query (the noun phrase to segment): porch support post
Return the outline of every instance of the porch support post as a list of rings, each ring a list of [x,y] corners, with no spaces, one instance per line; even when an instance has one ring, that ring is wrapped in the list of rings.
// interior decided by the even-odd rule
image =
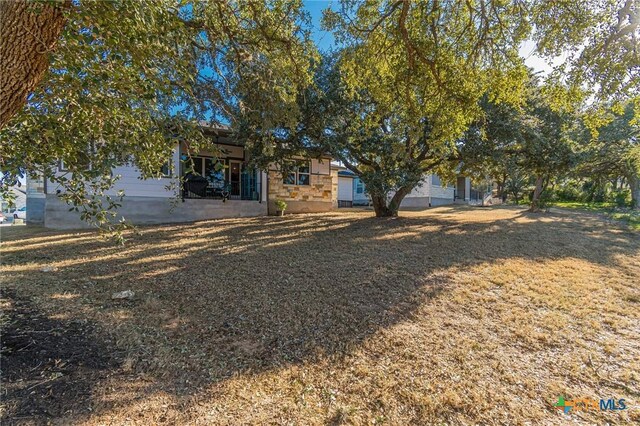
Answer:
[[[180,142],[178,142],[174,150],[173,151],[172,159],[173,167],[173,176],[175,177],[179,177],[181,173],[180,166],[180,154],[181,156],[180,147]]]
[[[182,173],[181,166],[181,143],[177,142],[176,146],[173,151],[172,159],[173,167],[172,175],[173,181],[177,186],[177,190],[179,195],[184,203],[184,193],[180,183],[181,171]]]
[[[268,182],[267,177],[267,173],[261,170],[259,173],[260,173],[260,202],[268,202],[267,197],[267,188]]]
[[[465,177],[465,195],[464,200],[465,202],[469,202],[470,200],[471,182],[469,177]]]

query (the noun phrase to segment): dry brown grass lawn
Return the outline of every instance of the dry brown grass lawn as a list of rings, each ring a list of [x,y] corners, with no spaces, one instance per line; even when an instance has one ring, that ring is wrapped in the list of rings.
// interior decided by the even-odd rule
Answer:
[[[640,423],[640,235],[592,216],[563,213],[532,215],[515,208],[440,208],[421,212],[406,212],[401,219],[378,220],[363,212],[226,220],[147,228],[123,248],[110,245],[91,232],[66,232],[2,228],[3,346],[3,423],[52,421],[67,424],[497,424]],[[568,398],[625,398],[628,409],[621,412],[574,412],[567,416],[552,407],[560,394]],[[133,301],[112,301],[111,293],[129,288],[137,293]]]

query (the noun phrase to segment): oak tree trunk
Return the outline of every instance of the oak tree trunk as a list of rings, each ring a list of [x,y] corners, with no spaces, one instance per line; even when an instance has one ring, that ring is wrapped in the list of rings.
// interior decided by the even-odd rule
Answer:
[[[534,212],[540,211],[540,200],[543,189],[543,184],[544,178],[541,176],[537,176],[536,179],[535,188],[533,194],[529,211]]]
[[[519,204],[520,202],[520,191],[514,186],[511,192],[511,193],[513,196],[516,204]]]
[[[372,202],[374,209],[376,217],[389,217],[393,216],[392,211],[388,208],[387,204],[387,200],[386,196],[378,195],[372,195]]]
[[[503,203],[505,203],[507,199],[507,193],[505,189],[506,186],[507,176],[506,174],[503,174],[500,180],[496,180],[497,185],[497,189],[498,195],[502,202]]]
[[[640,176],[637,174],[633,174],[629,176],[628,180],[631,192],[632,208],[635,209],[640,209]]]
[[[8,1],[0,1],[0,130],[4,127],[8,122],[25,104],[28,96],[36,87],[42,79],[49,66],[49,54],[53,49],[60,35],[65,23],[64,9],[70,6],[70,0],[55,2],[31,2],[23,0],[12,0]]]
[[[414,186],[405,186],[407,187],[402,187],[397,191],[387,204],[387,196],[372,196],[372,201],[376,217],[397,217],[401,203],[406,196],[410,193]]]

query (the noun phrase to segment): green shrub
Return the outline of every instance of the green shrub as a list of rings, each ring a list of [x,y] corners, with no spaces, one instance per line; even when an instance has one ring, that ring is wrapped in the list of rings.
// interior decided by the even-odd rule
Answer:
[[[285,211],[287,207],[287,203],[283,200],[277,199],[276,201],[275,199],[275,204],[278,210],[283,212]]]
[[[625,189],[623,190],[618,190],[612,191],[608,194],[607,201],[615,203],[616,206],[621,207],[627,207],[630,203],[630,190]]]
[[[569,185],[564,185],[557,188],[553,191],[553,199],[559,201],[579,201],[582,195],[579,189],[575,185],[567,184]]]

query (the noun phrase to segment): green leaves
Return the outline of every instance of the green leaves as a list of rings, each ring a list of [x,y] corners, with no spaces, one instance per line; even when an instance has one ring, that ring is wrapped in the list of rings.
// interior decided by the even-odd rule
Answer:
[[[297,92],[310,82],[309,62],[316,52],[301,28],[305,21],[300,2],[280,1],[206,2],[175,2],[171,0],[132,1],[76,1],[68,11],[67,23],[58,48],[51,56],[51,67],[40,87],[30,98],[25,110],[0,132],[3,183],[23,174],[44,175],[61,186],[64,200],[84,211],[83,218],[102,226],[111,227],[108,212],[118,208],[104,195],[113,183],[111,172],[116,165],[134,164],[144,178],[158,178],[161,167],[169,158],[178,140],[187,140],[194,151],[212,146],[199,127],[199,120],[232,123],[241,120],[253,129],[271,127],[274,123],[295,121]],[[60,159],[69,172],[61,173],[56,169]]]
[[[521,120],[521,145],[527,136],[535,148],[544,140],[557,140],[560,148],[567,144],[544,123],[555,115],[572,114],[578,104],[590,95],[612,109],[639,95],[638,2],[630,0],[543,1],[511,2],[499,0],[477,0],[461,2],[415,1],[343,1],[340,8],[325,10],[322,26],[333,31],[343,48],[336,57],[322,62],[309,36],[309,20],[300,0],[209,2],[163,0],[71,2],[62,39],[51,56],[51,70],[22,113],[0,133],[0,153],[4,192],[22,174],[44,175],[62,186],[74,206],[90,205],[90,214],[100,226],[108,221],[102,213],[109,205],[104,195],[114,166],[133,163],[145,178],[155,178],[179,139],[188,140],[193,151],[212,146],[197,124],[201,120],[229,124],[261,154],[263,165],[272,160],[284,164],[288,155],[329,150],[369,180],[368,187],[383,197],[403,187],[415,186],[425,171],[451,175],[457,166],[457,141],[483,117],[481,99],[516,110],[527,108],[529,73],[518,53],[518,46],[531,37],[537,44],[539,53],[549,58],[562,54],[569,60],[555,69],[546,82],[543,94],[546,112]],[[595,115],[587,123],[593,134],[607,123]],[[61,159],[70,172],[61,174],[57,171],[57,161]],[[102,208],[93,202],[94,195],[105,202]]]
[[[391,194],[409,191],[419,184],[425,173],[437,172],[443,176],[452,176],[458,165],[456,141],[480,115],[479,100],[487,93],[497,102],[521,103],[528,75],[517,53],[518,44],[526,37],[528,25],[519,6],[503,2],[399,2],[367,1],[358,3],[345,1],[340,12],[326,11],[323,24],[334,31],[337,38],[347,46],[341,53],[335,71],[340,89],[334,92],[339,100],[331,104],[342,105],[333,129],[337,136],[329,141],[332,151],[349,167],[361,175],[370,193],[385,199]]]

